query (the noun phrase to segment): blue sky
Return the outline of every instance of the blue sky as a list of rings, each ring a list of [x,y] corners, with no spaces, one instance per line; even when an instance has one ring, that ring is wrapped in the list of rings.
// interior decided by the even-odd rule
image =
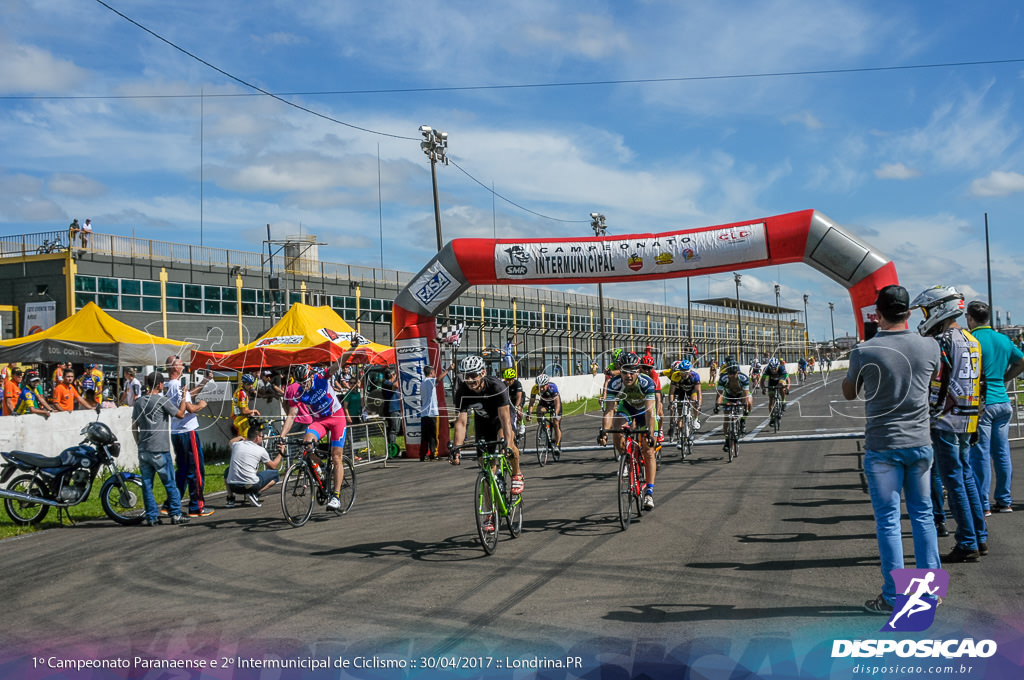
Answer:
[[[985,296],[984,213],[989,215],[995,306],[1024,322],[1020,269],[1024,210],[1024,60],[1024,19],[1024,8],[1014,0],[983,2],[734,1],[563,2],[524,0],[514,3],[179,0],[169,3],[109,0],[109,6],[210,65],[203,64],[93,0],[5,0],[0,6],[0,140],[0,235],[49,230],[89,216],[101,232],[258,251],[269,222],[275,239],[301,231],[319,236],[322,259],[378,266],[391,268],[417,272],[436,249],[429,164],[419,147],[420,124],[449,132],[450,166],[437,168],[444,237],[589,236],[589,213],[606,214],[609,233],[657,232],[744,220],[809,208],[818,209],[893,259],[910,294],[937,283],[957,285],[971,298]],[[782,304],[801,309],[807,293],[812,337],[830,336],[828,302],[836,302],[835,333],[854,332],[846,291],[804,265],[744,271],[742,296],[774,303],[773,283],[782,283]],[[685,280],[607,286],[608,295],[685,304]],[[692,279],[693,297],[735,294],[731,274]],[[239,81],[257,86],[318,115],[259,94]],[[895,67],[998,61],[1005,62],[920,69]],[[729,77],[796,72],[803,75]]]

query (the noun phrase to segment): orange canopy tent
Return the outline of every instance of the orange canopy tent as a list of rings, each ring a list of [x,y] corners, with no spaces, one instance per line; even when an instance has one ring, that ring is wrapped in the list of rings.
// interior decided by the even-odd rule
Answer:
[[[214,370],[238,370],[269,368],[281,368],[296,364],[330,363],[340,359],[354,363],[372,363],[383,364],[394,363],[394,348],[371,342],[354,331],[352,327],[330,307],[324,306],[315,307],[296,302],[283,317],[260,338],[238,349],[226,352],[193,351],[191,367],[195,369],[204,367]],[[353,348],[353,340],[358,345]]]

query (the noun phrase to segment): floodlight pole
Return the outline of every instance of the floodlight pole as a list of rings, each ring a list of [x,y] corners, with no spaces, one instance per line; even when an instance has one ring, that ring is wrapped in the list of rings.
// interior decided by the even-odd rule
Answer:
[[[446,154],[447,146],[447,133],[434,130],[430,126],[422,125],[419,129],[425,141],[421,142],[421,148],[430,160],[432,181],[434,210],[436,230],[437,246],[438,253],[442,249],[443,243],[436,170],[436,165],[439,161],[446,166],[449,162]]]

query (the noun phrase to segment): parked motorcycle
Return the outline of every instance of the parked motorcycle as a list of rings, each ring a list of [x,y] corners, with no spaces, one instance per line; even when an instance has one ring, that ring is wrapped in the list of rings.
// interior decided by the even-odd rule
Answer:
[[[120,445],[115,435],[105,423],[95,421],[82,428],[83,441],[52,457],[22,451],[0,452],[4,460],[0,477],[0,483],[7,487],[0,489],[6,511],[13,522],[19,525],[37,524],[43,520],[51,507],[57,507],[59,513],[88,499],[96,476],[103,469],[108,477],[101,487],[101,500],[104,511],[114,521],[123,525],[140,524],[145,517],[141,476],[119,469],[114,461],[120,454]]]

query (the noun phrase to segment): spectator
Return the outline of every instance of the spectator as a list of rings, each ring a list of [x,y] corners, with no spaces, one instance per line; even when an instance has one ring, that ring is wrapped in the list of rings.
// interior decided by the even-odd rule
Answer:
[[[1012,410],[1005,384],[1024,371],[1024,353],[1006,336],[993,330],[990,325],[990,309],[988,304],[977,300],[967,306],[967,327],[981,345],[982,369],[986,383],[985,407],[978,424],[978,441],[970,450],[971,466],[978,483],[982,506],[986,516],[992,513],[1012,513],[1012,467],[1009,445],[1009,426]],[[993,465],[995,469],[995,487],[991,491],[995,503],[989,503]]]
[[[69,247],[74,245],[77,238],[81,231],[81,226],[80,226],[77,218],[74,218],[72,222],[69,226]]]
[[[157,371],[146,376],[147,393],[134,402],[132,416],[132,431],[138,447],[140,469],[143,485],[143,496],[146,513],[144,523],[149,526],[161,524],[159,511],[153,492],[154,477],[159,476],[167,495],[167,505],[171,523],[177,525],[189,524],[190,519],[182,514],[180,494],[174,479],[174,468],[168,444],[170,417],[182,417],[185,413],[185,401],[177,407],[162,393],[165,377]]]
[[[263,432],[258,419],[252,417],[246,427],[247,437],[237,436],[230,440],[231,450],[230,464],[225,477],[228,494],[225,507],[234,507],[235,503],[234,494],[246,495],[248,502],[257,507],[261,506],[260,494],[277,483],[279,476],[277,469],[284,458],[279,450],[273,460],[263,445]],[[258,467],[262,463],[271,468],[259,471]],[[279,449],[283,449],[283,443],[279,442]]]
[[[276,400],[283,399],[285,392],[280,373],[276,370],[264,369],[257,386],[257,396],[265,399],[269,402]]]
[[[933,455],[929,424],[929,384],[939,367],[939,349],[934,341],[909,331],[905,322],[910,314],[908,293],[902,286],[890,285],[881,289],[876,300],[880,329],[875,337],[857,346],[851,353],[848,372],[842,384],[843,396],[849,400],[856,399],[862,386],[866,395],[865,408],[866,421],[864,468],[875,518],[883,581],[882,593],[864,605],[868,612],[889,615],[892,611],[896,593],[892,570],[904,567],[900,506],[901,492],[906,494],[905,500],[912,529],[916,567],[924,569],[940,568],[940,561],[930,495],[930,475]]]
[[[359,424],[363,422],[362,379],[359,377],[348,376],[347,371],[343,376],[343,384],[346,390],[342,398],[342,402],[344,406],[348,422],[352,424]]]
[[[66,362],[62,363],[58,363],[55,368],[52,374],[52,384],[55,388],[63,382],[65,371],[73,368],[71,362]]]
[[[51,411],[41,405],[36,389],[41,379],[38,372],[34,370],[25,371],[23,380],[20,384],[20,393],[14,409],[14,415],[23,415],[31,413],[38,414],[48,419]]]
[[[9,376],[5,381],[4,385],[3,404],[3,415],[14,415],[14,410],[17,405],[21,390],[20,384],[23,377],[23,370],[20,368],[10,368]]]
[[[982,361],[981,345],[974,337],[960,328],[956,320],[963,312],[963,296],[953,287],[936,286],[923,291],[913,302],[911,308],[920,307],[926,318],[917,326],[921,335],[933,337],[938,341],[941,359],[938,380],[932,383],[930,392],[931,424],[931,439],[935,457],[935,464],[947,493],[950,511],[957,524],[955,536],[956,544],[950,553],[941,557],[942,562],[977,562],[982,554],[988,554],[987,531],[980,497],[969,459],[970,439],[977,429],[982,397],[982,385],[979,365]],[[940,491],[937,502],[934,494],[931,502],[941,504],[942,496]],[[936,527],[941,538],[943,532]]]
[[[89,409],[90,405],[82,396],[78,391],[74,383],[74,370],[70,369],[65,369],[62,381],[57,384],[53,391],[53,403],[57,410],[64,411],[73,411],[77,402],[83,409]]]
[[[236,435],[244,439],[248,438],[248,430],[251,419],[260,416],[260,412],[251,406],[255,398],[255,389],[256,377],[250,373],[244,373],[241,378],[241,384],[233,395],[233,429]]]
[[[88,247],[89,238],[93,230],[92,226],[91,219],[87,218],[81,228],[80,239],[81,237],[81,244],[83,249]]]
[[[91,363],[86,363],[84,373],[79,377],[77,386],[80,392],[84,395],[91,391],[94,393],[94,401],[98,404],[102,403],[104,375],[102,369],[95,364]]]
[[[213,514],[214,510],[205,506],[204,494],[205,476],[205,463],[202,444],[198,431],[199,423],[195,414],[207,406],[205,401],[193,402],[193,395],[183,384],[184,363],[179,356],[173,355],[165,361],[169,373],[165,384],[167,396],[176,408],[184,401],[186,405],[184,415],[173,419],[171,425],[171,441],[175,453],[176,481],[179,493],[183,498],[186,488],[189,494],[188,513],[190,517],[201,517]],[[193,390],[197,395],[209,380],[209,376]]]
[[[35,382],[33,388],[38,406],[40,408],[49,412],[55,412],[57,409],[49,403],[46,397],[42,378],[43,374],[43,370],[36,370],[35,374],[39,376],[39,380]]]
[[[398,454],[397,438],[401,430],[402,421],[401,406],[396,379],[396,375],[394,369],[388,368],[385,372],[384,378],[381,384],[382,388],[381,416],[385,419],[386,436],[389,456],[394,456]]]
[[[126,406],[132,407],[137,399],[141,396],[141,384],[136,375],[135,369],[127,367],[124,371],[124,380],[122,392],[120,396],[119,403]]]
[[[434,378],[434,367],[428,364],[423,369],[423,379],[420,385],[420,398],[421,406],[420,417],[421,429],[420,460],[438,460],[438,421],[440,416],[437,395],[437,382],[443,380],[449,369],[443,370],[439,376]]]
[[[507,368],[514,367],[516,363],[516,348],[522,343],[515,341],[515,334],[509,334],[502,354],[503,368]]]

